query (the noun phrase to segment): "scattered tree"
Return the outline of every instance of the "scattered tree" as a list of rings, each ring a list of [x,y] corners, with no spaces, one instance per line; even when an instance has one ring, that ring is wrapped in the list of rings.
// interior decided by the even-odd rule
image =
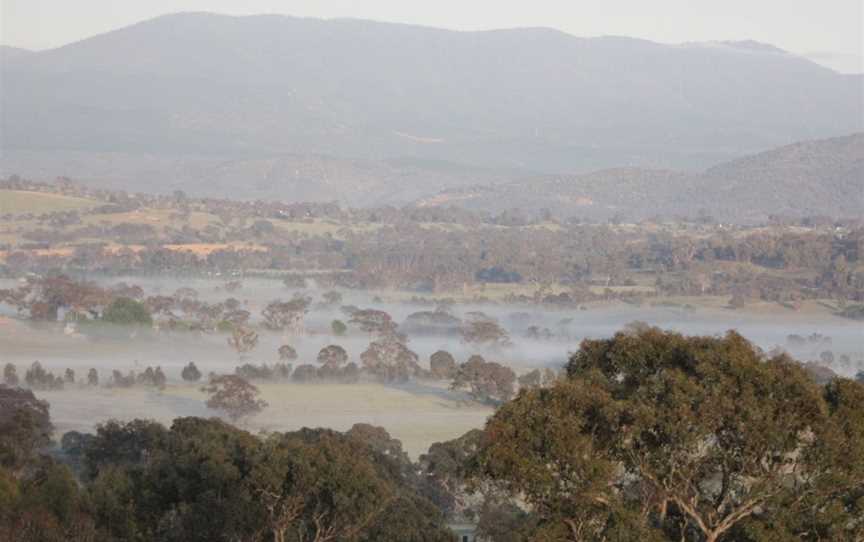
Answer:
[[[99,379],[98,374],[95,368],[91,368],[88,372],[87,377],[87,382],[88,386],[94,387],[99,385]]]
[[[31,366],[25,373],[25,381],[28,387],[37,390],[57,390],[62,389],[64,383],[62,378],[58,377],[44,369],[40,362],[36,361]]]
[[[242,377],[235,375],[222,375],[211,378],[210,383],[201,389],[210,396],[206,402],[206,406],[211,409],[224,411],[229,418],[235,422],[239,420],[258,413],[268,406],[266,401],[259,399],[260,392],[257,387],[251,384]]]
[[[397,327],[389,314],[383,311],[374,309],[355,310],[351,315],[349,323],[358,326],[363,332],[381,337],[386,337],[395,334]]]
[[[433,377],[442,380],[452,380],[455,376],[457,369],[457,365],[452,355],[448,352],[442,350],[438,350],[430,356],[430,370]]]
[[[287,302],[275,301],[268,304],[262,312],[263,322],[264,326],[269,329],[275,331],[280,331],[292,334],[301,334],[303,325],[303,319],[308,310],[311,303],[311,299],[307,297],[299,295]]]
[[[365,369],[370,373],[385,381],[405,381],[418,374],[420,368],[418,364],[418,355],[409,349],[400,341],[392,337],[388,337],[377,341],[373,341],[361,355],[361,360]]]
[[[149,366],[135,378],[136,383],[140,385],[157,388],[161,390],[166,386],[167,379],[162,370],[158,365],[155,369]]]
[[[227,339],[228,344],[236,351],[241,359],[258,345],[259,338],[258,334],[252,329],[240,326],[233,328],[231,337]]]
[[[512,369],[495,362],[487,362],[482,356],[474,355],[469,358],[467,362],[459,366],[450,387],[454,390],[468,388],[470,394],[475,400],[493,403],[500,403],[508,401],[514,394],[514,385],[516,381],[516,376]]]
[[[473,313],[464,323],[460,331],[464,342],[470,344],[475,344],[492,348],[498,348],[510,346],[509,334],[493,319],[481,313]]]
[[[202,374],[195,364],[191,362],[182,369],[181,374],[182,379],[187,382],[195,382],[199,381],[202,376]]]
[[[348,360],[348,355],[344,348],[338,345],[330,345],[321,349],[317,357],[317,362],[329,370],[334,370],[338,371]]]

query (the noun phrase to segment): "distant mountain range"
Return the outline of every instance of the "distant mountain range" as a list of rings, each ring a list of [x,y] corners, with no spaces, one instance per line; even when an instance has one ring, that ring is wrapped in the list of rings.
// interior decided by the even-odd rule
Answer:
[[[334,200],[350,205],[402,204],[440,191],[478,185],[494,185],[545,174],[597,171],[612,167],[624,169],[579,178],[628,178],[636,170],[695,170],[796,141],[862,131],[862,76],[843,75],[771,46],[753,42],[695,43],[668,45],[621,37],[581,38],[543,28],[466,32],[357,20],[318,20],[273,15],[240,17],[191,13],[164,16],[48,51],[36,52],[0,48],[0,173],[44,179],[65,175],[98,185],[140,191],[186,190],[192,194],[242,198]],[[677,180],[683,173],[642,173],[643,181],[665,186],[665,174]]]
[[[794,141],[862,130],[861,77],[837,74],[808,60],[762,44],[747,42],[666,45],[624,37],[580,38],[549,29],[533,28],[477,32],[463,32],[358,20],[320,20],[271,15],[237,17],[200,13],[164,16],[45,52],[6,54],[2,66],[3,148],[202,155],[237,158],[309,153],[372,160],[409,156],[475,165],[557,172],[587,170],[607,166],[699,167]]]
[[[619,217],[624,220],[641,220],[659,216],[667,217],[680,216],[693,218],[710,215],[720,220],[736,222],[763,222],[772,214],[794,217],[819,216],[864,218],[864,134],[798,143],[721,164],[702,173],[634,168],[608,169],[582,175],[532,177],[510,183],[471,187],[445,191],[415,202],[418,207],[453,205],[496,214],[517,208],[526,213],[548,212],[562,218],[573,217],[596,221]]]

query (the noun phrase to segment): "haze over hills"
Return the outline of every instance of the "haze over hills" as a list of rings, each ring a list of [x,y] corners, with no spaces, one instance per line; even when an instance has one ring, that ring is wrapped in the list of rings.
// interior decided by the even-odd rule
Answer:
[[[351,205],[408,200],[445,188],[513,179],[500,172],[583,172],[612,167],[648,167],[658,169],[697,169],[787,143],[862,130],[861,77],[841,75],[805,59],[763,44],[745,42],[668,45],[621,37],[581,38],[542,28],[466,32],[357,20],[317,20],[272,15],[241,17],[190,13],[164,16],[46,52],[2,52],[2,172],[43,178],[66,175],[119,188],[158,190],[186,187],[223,196],[337,199]],[[297,175],[296,161],[341,172],[326,182],[314,175]],[[397,198],[391,181],[375,182],[360,200],[348,186],[370,176],[398,180]]]
[[[0,177],[25,172],[27,178],[49,180],[59,177],[67,177],[94,187],[137,192],[166,193],[181,190],[196,196],[251,200],[256,199],[294,202],[327,201],[353,207],[406,204],[437,191],[477,184],[507,182],[526,175],[517,171],[474,168],[445,162],[408,158],[377,161],[336,157],[316,154],[285,154],[263,157],[224,159],[210,155],[194,155],[180,156],[120,152],[48,151],[15,150],[6,152],[0,167]]]
[[[840,73],[845,73],[855,75],[859,75],[864,73],[864,55],[858,54],[848,54],[832,52],[812,52],[802,55],[817,63]]]
[[[864,217],[864,133],[849,136],[797,143],[728,162],[708,169],[703,173],[635,168],[608,169],[581,175],[530,178],[497,186],[489,185],[442,192],[416,202],[419,207],[456,204],[470,209],[497,213],[517,208],[529,213],[546,210],[562,218],[574,217],[592,220],[606,220],[617,217],[627,220],[640,220],[655,217],[711,215],[723,221],[746,222],[762,222],[771,214],[798,217],[816,216],[845,217]]]

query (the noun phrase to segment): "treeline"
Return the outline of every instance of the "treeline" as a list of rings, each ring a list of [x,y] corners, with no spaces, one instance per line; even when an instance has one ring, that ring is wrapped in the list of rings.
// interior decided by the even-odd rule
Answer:
[[[262,439],[215,419],[179,418],[168,428],[150,421],[109,422],[98,427],[96,434],[65,433],[51,455],[40,455],[52,431],[47,405],[27,391],[0,388],[0,539],[23,542],[108,541],[211,541],[215,540],[280,541],[391,540],[450,541],[454,539],[444,524],[444,515],[430,499],[436,489],[412,471],[400,444],[380,429],[359,424],[344,434],[322,429],[270,434]]]
[[[111,204],[86,211],[68,211],[37,217],[38,226],[17,232],[31,243],[26,247],[8,247],[4,266],[8,274],[65,269],[111,274],[132,273],[170,273],[197,274],[287,270],[307,274],[325,287],[362,288],[397,288],[436,293],[457,291],[465,286],[494,283],[571,285],[572,290],[540,301],[573,305],[596,298],[590,287],[611,287],[605,297],[625,295],[614,288],[644,283],[647,276],[659,295],[725,295],[784,302],[817,297],[864,301],[864,275],[860,266],[864,235],[861,223],[826,224],[813,220],[801,226],[777,224],[759,228],[698,223],[623,225],[546,222],[527,223],[493,220],[455,209],[413,209],[343,210],[331,205],[193,200],[182,194],[154,196],[89,191],[76,185],[56,187],[35,185],[31,189],[98,198]],[[171,209],[173,218],[160,225],[133,223],[79,225],[82,216],[119,213],[144,209]],[[291,224],[314,224],[317,220],[338,227],[338,233],[290,228]],[[200,243],[218,245],[202,254],[176,248]],[[193,211],[216,218],[198,223],[188,218]],[[71,253],[47,250],[63,244]],[[126,245],[121,248],[106,245],[105,240]],[[25,180],[7,186],[29,186]]]
[[[45,369],[39,361],[35,361],[26,370],[23,377],[19,375],[17,365],[8,362],[3,368],[2,382],[9,387],[23,387],[39,391],[53,391],[62,390],[75,385],[90,387],[100,386],[100,377],[96,368],[90,368],[80,380],[76,378],[76,372],[70,368],[66,368],[62,375],[57,375]],[[102,381],[106,387],[127,388],[137,386],[164,389],[167,383],[167,378],[160,366],[153,367],[149,366],[139,373],[132,371],[125,374],[116,369],[112,369],[110,378]]]
[[[285,336],[299,336],[307,332],[304,322],[307,314],[313,310],[339,311],[344,319],[333,320],[327,329],[319,329],[312,332],[331,335],[335,340],[349,333],[362,334],[370,342],[354,359],[336,342],[323,348],[313,362],[298,363],[297,353],[290,344],[283,344],[275,354],[280,362],[273,365],[244,363],[234,373],[247,380],[291,380],[295,382],[322,381],[352,383],[364,378],[385,382],[432,379],[454,381],[454,389],[469,389],[478,400],[494,402],[504,400],[514,393],[515,373],[477,355],[458,366],[447,351],[434,353],[427,369],[409,345],[410,337],[439,337],[456,340],[485,352],[495,353],[512,346],[510,333],[498,320],[482,312],[474,311],[457,317],[448,303],[440,303],[431,310],[421,310],[410,314],[398,325],[386,311],[343,304],[342,293],[332,290],[320,294],[317,301],[304,293],[297,293],[286,301],[276,299],[266,305],[257,316],[245,309],[245,303],[233,297],[221,301],[207,302],[199,298],[199,292],[191,288],[181,287],[171,295],[149,295],[139,286],[123,283],[106,287],[61,276],[30,277],[18,288],[0,290],[0,303],[6,303],[33,320],[62,321],[79,326],[79,330],[97,337],[104,333],[111,335],[120,325],[141,331],[219,333],[226,335],[226,343],[242,360],[257,349],[260,331],[279,333]],[[847,353],[836,358],[830,348],[802,349],[805,339],[790,335],[786,345],[808,360],[808,366],[820,380],[830,380],[835,371],[848,373],[856,363]],[[514,312],[507,316],[508,326],[522,338],[535,341],[572,341],[569,318],[562,319],[552,328],[532,325],[531,314],[524,312]],[[138,374],[123,374],[116,370],[104,384],[117,387],[147,386],[163,388],[167,379],[157,366]],[[33,389],[61,389],[65,383],[75,382],[74,373],[56,376],[45,372],[37,362],[27,372],[25,380]],[[473,377],[456,384],[454,375],[466,365],[476,366],[477,370],[464,370]],[[232,294],[243,288],[242,281],[228,281],[221,289]],[[86,385],[92,386],[99,382],[99,375],[91,367]],[[436,358],[451,359],[452,368],[435,367]],[[853,318],[858,305],[847,305],[843,314]],[[13,373],[7,381],[18,378],[15,367],[6,366]],[[109,324],[108,329],[95,324]],[[480,389],[493,390],[482,394]]]
[[[836,377],[824,386],[814,383],[801,366],[783,354],[767,355],[732,331],[724,337],[688,337],[636,324],[606,340],[586,340],[568,362],[565,376],[523,390],[502,404],[484,427],[451,441],[433,444],[414,464],[384,429],[359,424],[343,434],[318,428],[256,437],[217,420],[181,417],[168,428],[143,420],[105,423],[92,435],[68,432],[50,455],[44,455],[52,431],[47,405],[27,391],[0,387],[0,535],[22,541],[85,540],[257,540],[266,541],[453,540],[444,520],[474,522],[485,540],[625,541],[762,542],[785,540],[858,542],[864,533],[864,384]]]
[[[455,232],[411,224],[401,226],[387,225],[367,233],[347,232],[347,240],[276,230],[267,238],[240,235],[235,239],[159,239],[158,233],[130,226],[136,237],[125,241],[140,246],[119,248],[87,243],[72,246],[71,253],[50,250],[52,243],[10,251],[5,257],[6,271],[11,274],[66,269],[110,274],[153,273],[198,274],[288,270],[305,275],[323,286],[359,289],[394,287],[422,292],[453,292],[467,285],[490,283],[562,284],[574,287],[552,303],[578,303],[602,298],[586,290],[593,286],[616,287],[636,285],[647,277],[653,278],[657,293],[670,295],[733,295],[740,292],[770,300],[778,298],[772,290],[803,298],[838,297],[854,301],[864,301],[864,277],[859,266],[864,236],[861,229],[837,234],[780,230],[729,235],[722,233],[677,233],[653,234],[604,226],[576,226],[552,228],[485,228]],[[219,243],[252,241],[259,245],[254,248],[227,245],[202,254],[175,248],[186,243]],[[125,238],[115,226],[104,238],[122,242]],[[62,234],[46,230],[44,237],[56,243]],[[613,289],[603,295],[622,295]]]

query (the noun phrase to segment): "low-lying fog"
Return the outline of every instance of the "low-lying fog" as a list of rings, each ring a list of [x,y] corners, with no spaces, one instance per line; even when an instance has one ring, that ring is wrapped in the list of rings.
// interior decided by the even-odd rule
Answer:
[[[301,336],[287,336],[259,329],[259,344],[242,362],[226,342],[226,334],[189,332],[161,333],[115,330],[111,336],[72,333],[61,324],[39,325],[17,320],[8,306],[0,306],[0,324],[0,364],[14,363],[21,378],[29,365],[37,360],[56,375],[71,367],[80,381],[91,367],[98,369],[102,383],[107,382],[112,369],[139,372],[148,366],[162,366],[170,386],[162,392],[100,388],[96,390],[67,386],[67,390],[37,394],[49,400],[59,433],[71,429],[85,430],[109,418],[147,417],[166,422],[179,415],[212,416],[203,405],[203,394],[180,379],[181,367],[193,361],[204,374],[232,372],[240,363],[272,364],[278,360],[277,347],[292,344],[300,357],[292,364],[314,363],[320,348],[337,343],[346,349],[355,363],[371,339],[368,334],[352,329],[343,337],[334,337],[329,328],[334,319],[349,321],[339,305],[384,310],[400,325],[410,313],[434,310],[435,306],[397,302],[397,296],[344,290],[342,304],[325,308],[319,303],[325,290],[311,287],[301,291],[314,299]],[[450,351],[460,363],[476,352],[511,367],[519,374],[536,367],[561,367],[583,338],[609,337],[629,322],[639,321],[688,334],[720,334],[734,328],[765,350],[780,346],[802,360],[818,360],[823,351],[832,351],[836,361],[829,367],[847,377],[864,368],[864,324],[822,313],[805,314],[783,309],[763,313],[674,306],[638,306],[616,303],[575,310],[554,310],[498,304],[450,306],[453,315],[460,318],[475,310],[496,318],[509,333],[513,347],[492,352],[465,345],[458,336],[409,336],[408,346],[420,356],[421,366],[428,367],[429,356],[438,349]],[[422,452],[434,441],[455,437],[481,424],[492,409],[466,400],[464,395],[447,391],[446,384],[415,384],[396,386],[363,383],[357,384],[267,384],[260,387],[271,407],[249,423],[253,429],[291,430],[302,426],[324,426],[343,430],[358,422],[381,424],[404,443],[412,456]],[[244,279],[242,289],[226,292],[223,280],[151,278],[124,279],[124,283],[141,285],[147,295],[171,295],[180,287],[194,288],[202,301],[217,302],[234,296],[252,316],[251,325],[258,324],[263,306],[276,299],[288,300],[301,290],[288,289],[278,280]],[[831,340],[789,344],[788,335],[810,336],[816,333]],[[525,338],[531,325],[552,334],[546,339]],[[119,283],[120,279],[101,279],[103,286]],[[15,286],[13,281],[0,281],[0,288]]]

